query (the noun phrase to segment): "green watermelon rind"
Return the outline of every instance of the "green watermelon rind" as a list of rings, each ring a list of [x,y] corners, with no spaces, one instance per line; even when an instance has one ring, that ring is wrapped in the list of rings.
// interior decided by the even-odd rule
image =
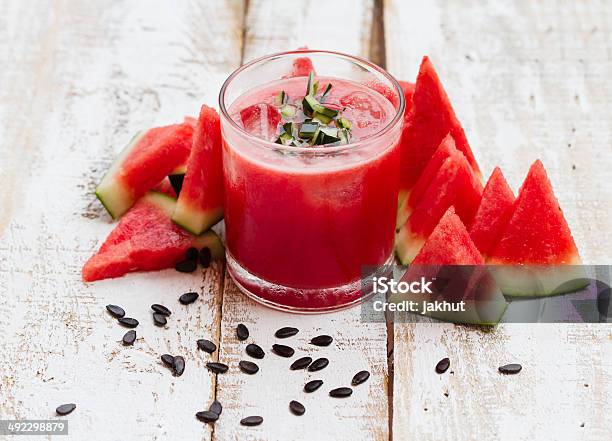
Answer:
[[[112,218],[117,219],[123,215],[135,202],[132,192],[117,179],[117,175],[125,160],[145,134],[147,131],[141,131],[136,134],[124,148],[109,169],[98,186],[95,191],[96,196]]]
[[[190,207],[185,203],[177,203],[172,219],[179,226],[189,232],[197,235],[199,232],[207,230],[223,219],[224,215],[223,208],[208,210],[201,210],[197,208]]]
[[[412,262],[425,242],[425,240],[421,238],[416,238],[412,236],[407,228],[402,228],[396,233],[395,248],[396,255],[402,264],[407,265]]]
[[[541,265],[537,268],[505,266],[489,266],[490,271],[504,295],[511,298],[545,297],[565,294],[580,291],[589,285],[590,281],[583,266],[577,265],[561,265],[546,267]]]

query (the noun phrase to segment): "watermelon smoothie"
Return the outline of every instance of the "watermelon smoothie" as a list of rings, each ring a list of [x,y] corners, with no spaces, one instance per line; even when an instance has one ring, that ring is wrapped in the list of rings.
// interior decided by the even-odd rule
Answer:
[[[315,312],[335,309],[357,302],[362,296],[363,266],[381,266],[392,259],[399,180],[399,141],[403,119],[403,94],[395,80],[379,68],[363,60],[339,54],[311,51],[289,53],[265,57],[242,67],[226,81],[220,95],[223,148],[226,233],[228,268],[237,285],[248,295],[270,306],[300,312]],[[334,116],[331,121],[323,115],[304,115],[303,100],[313,81],[318,83],[318,93],[312,93]],[[301,72],[299,76],[287,75],[306,54],[311,61],[318,75]],[[307,133],[313,121],[319,131]],[[231,88],[242,79],[243,85]]]

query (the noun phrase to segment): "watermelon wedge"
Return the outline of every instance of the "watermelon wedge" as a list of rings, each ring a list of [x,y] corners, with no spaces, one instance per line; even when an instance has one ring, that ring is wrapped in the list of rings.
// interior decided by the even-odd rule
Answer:
[[[483,191],[481,182],[475,175],[464,155],[455,155],[446,158],[420,198],[405,224],[400,228],[396,236],[396,252],[400,260],[404,265],[410,263],[418,253],[425,241],[449,207],[454,206],[457,214],[464,224],[470,224],[477,210]]]
[[[470,236],[483,256],[489,255],[498,238],[501,231],[507,223],[511,215],[515,197],[504,176],[500,168],[496,167],[493,171],[484,189],[481,201],[473,221],[470,227]]]
[[[425,56],[421,63],[415,86],[411,111],[407,115],[401,141],[401,179],[399,201],[401,203],[420,176],[428,161],[445,136],[450,133],[455,141],[457,149],[463,153],[476,175],[480,179],[480,171],[461,125],[457,118],[447,95],[429,58]]]
[[[489,264],[505,266],[494,271],[504,294],[514,296],[540,296],[565,293],[581,289],[588,284],[577,248],[542,162],[538,159],[532,165],[520,189],[510,217],[489,257]]]
[[[471,239],[463,223],[452,206],[444,214],[402,278],[405,282],[415,281],[423,277],[427,280],[434,280],[433,294],[409,294],[409,300],[418,302],[445,301],[453,303],[465,301],[464,311],[425,311],[426,316],[456,323],[464,323],[492,325],[498,323],[506,309],[507,303],[484,266],[484,259]],[[391,301],[398,301],[400,296],[394,295]]]
[[[452,157],[459,159],[462,153],[457,150],[452,136],[447,135],[440,144],[430,159],[418,180],[412,189],[407,194],[402,203],[398,208],[397,215],[397,228],[400,228],[407,220],[415,207],[427,189],[442,165],[447,158]]]
[[[129,272],[158,270],[172,267],[185,256],[187,249],[194,247],[199,249],[209,248],[214,259],[224,258],[224,248],[219,238],[214,232],[210,231],[200,236],[194,236],[186,232],[172,222],[170,217],[176,205],[176,200],[166,195],[155,192],[149,192],[138,201],[122,218],[95,255],[86,262],[82,270],[83,280],[87,282],[123,276]]]
[[[208,229],[221,220],[223,216],[223,178],[221,137],[219,116],[213,108],[203,105],[201,109],[193,140],[193,146],[187,165],[187,169],[174,214],[172,218],[174,222],[196,235]]]
[[[123,215],[138,199],[160,182],[176,167],[187,159],[191,147],[193,132],[193,127],[186,121],[185,123],[149,129],[136,135],[125,148],[104,177],[96,189],[96,195],[112,217],[116,219]]]

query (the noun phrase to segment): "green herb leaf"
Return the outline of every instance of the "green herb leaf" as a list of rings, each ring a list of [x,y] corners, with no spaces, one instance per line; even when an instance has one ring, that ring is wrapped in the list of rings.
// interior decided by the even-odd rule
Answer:
[[[338,132],[338,137],[340,141],[341,144],[349,144],[350,142],[350,134],[348,129],[339,129]]]
[[[285,104],[281,109],[281,114],[284,118],[289,119],[295,117],[297,110],[295,106],[289,104]]]
[[[277,106],[281,106],[287,102],[288,100],[288,96],[284,90],[282,91],[281,91],[275,96],[274,100],[274,104]]]
[[[329,82],[325,90],[320,99],[320,102],[324,102],[325,99],[327,95],[331,89],[332,88],[332,84],[330,83]]]
[[[350,121],[347,118],[343,117],[338,117],[335,122],[337,127],[339,128],[346,129],[351,129],[352,125]]]
[[[317,121],[324,125],[325,125],[329,124],[332,120],[333,118],[326,115],[318,112],[314,112],[312,116],[314,121]]]

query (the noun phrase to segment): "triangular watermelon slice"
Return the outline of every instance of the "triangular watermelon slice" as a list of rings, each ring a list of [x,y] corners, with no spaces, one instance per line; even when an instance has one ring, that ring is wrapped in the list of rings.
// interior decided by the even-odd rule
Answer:
[[[199,234],[208,229],[221,220],[223,216],[223,178],[221,137],[219,116],[213,108],[203,105],[201,109],[196,129],[193,138],[193,144],[187,165],[186,173],[183,181],[175,211],[172,220],[194,234]]]
[[[455,206],[457,214],[464,224],[469,224],[473,219],[482,195],[482,185],[479,180],[474,174],[464,155],[453,155],[445,159],[443,163],[423,194],[406,222],[400,229],[396,237],[396,252],[401,262],[405,264],[410,263],[420,250],[425,240],[431,233],[443,215],[450,206]]]
[[[510,217],[489,257],[489,264],[507,266],[506,270],[496,270],[496,276],[500,275],[498,281],[505,294],[516,296],[540,296],[574,291],[582,288],[588,284],[577,248],[568,225],[554,193],[546,172],[541,161],[537,160],[532,165],[520,189]],[[513,271],[512,266],[522,266]]]
[[[428,162],[419,179],[398,208],[397,217],[397,227],[399,228],[404,224],[438,172],[445,160],[450,157],[458,158],[462,153],[457,150],[452,136],[447,135],[440,144]]]
[[[177,166],[187,159],[191,147],[193,132],[193,126],[188,122],[184,123],[154,128],[141,132],[133,138],[113,164],[96,189],[96,195],[112,217],[116,219],[123,215],[138,199],[160,182]]]
[[[401,163],[400,204],[406,196],[420,176],[428,161],[445,136],[450,133],[455,141],[457,149],[463,153],[476,175],[480,179],[480,171],[461,125],[457,118],[447,95],[429,58],[425,56],[422,61],[417,78],[413,98],[412,108],[406,119],[401,141]]]
[[[453,311],[431,312],[425,311],[425,315],[438,319],[460,323],[486,324],[490,325],[498,323],[507,307],[507,303],[484,266],[484,259],[471,239],[463,223],[451,206],[442,217],[402,278],[405,282],[417,281],[422,277],[433,282],[432,293],[409,294],[409,300],[415,301],[421,306],[423,302],[442,301],[456,303],[461,301],[465,302],[464,311]],[[391,301],[400,300],[397,296]]]
[[[500,168],[496,167],[493,171],[484,189],[481,201],[473,221],[470,227],[470,235],[483,256],[489,255],[499,236],[512,214],[512,210],[515,199],[514,195],[505,178]]]
[[[193,246],[198,249],[209,248],[213,258],[220,259],[224,258],[224,248],[219,238],[214,232],[210,231],[200,236],[193,236],[174,224],[170,217],[176,205],[176,200],[166,195],[155,192],[149,192],[136,203],[122,218],[95,255],[86,262],[82,271],[83,280],[89,282],[109,278],[119,277],[134,271],[149,271],[170,268],[185,257],[186,250]]]

